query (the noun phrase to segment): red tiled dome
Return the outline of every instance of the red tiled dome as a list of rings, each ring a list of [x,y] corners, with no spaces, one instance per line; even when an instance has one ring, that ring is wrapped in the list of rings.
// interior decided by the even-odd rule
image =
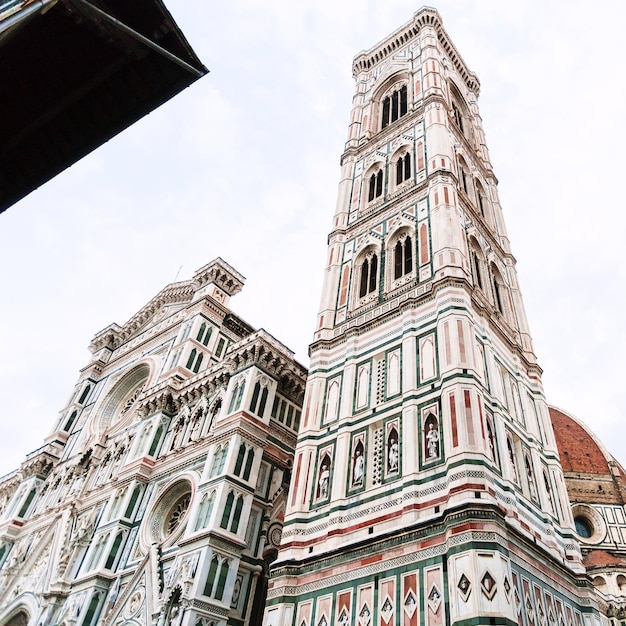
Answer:
[[[571,472],[604,475],[610,475],[611,473],[605,454],[591,433],[578,422],[571,417],[554,407],[550,407],[549,411],[564,473]]]
[[[610,554],[610,553],[600,549],[595,549],[585,554],[583,561],[584,565],[588,569],[615,566],[622,567],[626,566],[626,560],[617,556]]]

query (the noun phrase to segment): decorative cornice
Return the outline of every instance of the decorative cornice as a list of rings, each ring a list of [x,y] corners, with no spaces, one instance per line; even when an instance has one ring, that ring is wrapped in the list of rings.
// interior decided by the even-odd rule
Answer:
[[[241,291],[245,282],[245,278],[231,266],[222,259],[218,257],[194,273],[193,284],[195,290],[200,289],[210,283],[213,283],[230,296],[237,294]]]
[[[440,16],[436,9],[428,7],[424,7],[415,13],[412,19],[389,36],[371,48],[358,54],[353,60],[353,74],[355,78],[361,72],[367,71],[386,59],[417,36],[423,28],[430,27],[436,31],[438,40],[469,90],[478,95],[480,88],[480,83],[476,75],[470,71],[445,30]]]
[[[167,305],[191,302],[192,297],[195,291],[192,280],[170,284],[164,288],[121,327],[115,323],[108,326],[96,334],[88,347],[93,354],[104,347],[114,350],[130,338],[134,333],[163,307]]]
[[[304,387],[306,383],[307,370],[294,359],[294,353],[264,330],[261,329],[231,347],[224,361],[225,367],[229,369],[233,375],[253,365],[262,370],[279,381],[280,385],[280,390],[295,398],[299,398],[304,392]]]

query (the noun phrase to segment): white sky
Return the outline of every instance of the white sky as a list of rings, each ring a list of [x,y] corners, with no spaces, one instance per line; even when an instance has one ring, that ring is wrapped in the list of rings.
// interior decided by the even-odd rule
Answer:
[[[0,216],[0,266],[3,272],[0,311],[1,474],[17,467],[26,453],[40,446],[72,392],[80,368],[89,362],[88,344],[95,333],[113,321],[122,324],[168,283],[185,278],[219,255],[248,278],[243,292],[231,300],[232,308],[252,325],[264,328],[294,350],[305,366],[319,301],[325,258],[353,92],[351,59],[409,20],[420,5],[406,0],[242,0],[217,3],[204,0],[165,0],[168,7],[210,74]],[[618,182],[625,174],[624,75],[626,49],[623,44],[624,0],[587,2],[575,0],[445,0],[435,4],[454,43],[482,84],[480,107],[531,327],[549,401],[586,421],[621,462],[626,461],[626,392],[623,381],[625,274],[622,253],[626,224]]]

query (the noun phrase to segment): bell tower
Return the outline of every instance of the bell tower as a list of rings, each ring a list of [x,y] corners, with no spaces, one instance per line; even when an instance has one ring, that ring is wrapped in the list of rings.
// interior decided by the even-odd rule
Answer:
[[[461,58],[434,9],[423,8],[405,25],[353,61],[355,89],[347,143],[342,158],[338,199],[331,229],[321,304],[310,352],[311,364],[279,555],[272,572],[265,616],[266,626],[395,625],[506,624],[512,626],[592,626],[598,615],[587,586],[555,441],[532,344],[477,103],[480,83]]]

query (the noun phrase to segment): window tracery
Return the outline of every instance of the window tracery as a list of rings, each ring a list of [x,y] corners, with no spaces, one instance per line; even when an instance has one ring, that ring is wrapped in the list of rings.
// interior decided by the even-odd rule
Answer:
[[[397,280],[406,275],[411,273],[413,269],[413,258],[412,239],[408,234],[397,241],[394,250],[394,280]]]
[[[376,291],[378,275],[378,257],[376,253],[371,252],[363,259],[360,270],[359,298],[363,298],[368,295]]]
[[[406,83],[398,87],[388,95],[382,99],[381,106],[381,129],[383,129],[408,113],[408,91]]]
[[[411,180],[411,156],[409,151],[402,156],[400,156],[396,162],[396,185],[399,185],[406,181]]]
[[[376,199],[382,196],[383,190],[383,172],[381,168],[371,174],[368,179],[368,202],[371,202]]]

